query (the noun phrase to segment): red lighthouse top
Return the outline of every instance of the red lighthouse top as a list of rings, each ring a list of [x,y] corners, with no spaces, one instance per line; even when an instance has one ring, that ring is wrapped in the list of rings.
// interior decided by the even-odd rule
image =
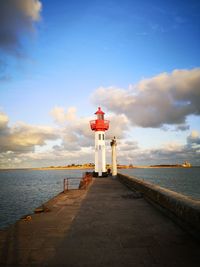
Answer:
[[[98,109],[95,113],[95,114],[99,114],[104,115],[105,114],[101,109],[101,107],[98,107]]]
[[[108,130],[109,126],[109,122],[108,120],[104,120],[104,114],[105,114],[101,109],[101,107],[98,107],[98,110],[94,113],[97,115],[97,119],[95,120],[90,121],[90,126],[93,131],[103,131]]]

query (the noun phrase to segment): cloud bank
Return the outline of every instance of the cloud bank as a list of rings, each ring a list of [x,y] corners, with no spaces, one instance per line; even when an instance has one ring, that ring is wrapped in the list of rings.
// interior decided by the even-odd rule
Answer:
[[[42,7],[41,0],[1,0],[0,3],[0,49],[6,52],[14,54],[20,54],[21,46],[21,35],[32,32],[34,28],[34,23],[40,19],[40,14]]]
[[[14,125],[9,126],[9,118],[6,113],[0,112],[0,168],[28,167],[39,166],[62,165],[73,163],[78,163],[93,162],[94,144],[94,135],[90,128],[89,121],[96,118],[95,116],[89,117],[79,117],[76,113],[76,107],[70,107],[66,109],[62,107],[54,107],[50,113],[57,124],[53,127],[36,125],[32,125],[22,122],[18,122]],[[112,114],[107,119],[111,120],[110,130],[108,133],[107,138],[108,142],[113,135],[123,138],[127,129],[127,119],[123,114],[117,117]]]
[[[193,130],[187,137],[186,144],[182,145],[177,142],[172,142],[165,144],[158,148],[145,149],[140,147],[136,142],[132,141],[132,145],[127,145],[127,141],[123,141],[118,148],[118,162],[123,163],[127,163],[135,165],[143,165],[166,164],[181,164],[186,161],[186,160],[190,162],[195,166],[199,166],[200,162],[199,163],[200,145],[200,139],[199,132]],[[194,132],[196,133],[194,137]]]
[[[11,127],[8,126],[9,119],[7,115],[5,113],[1,112],[0,113],[0,151],[3,152],[9,152],[18,153],[34,151],[34,147],[37,145],[44,145],[46,140],[54,140],[58,138],[58,136],[52,127],[44,126],[30,125],[20,122]]]
[[[200,68],[196,68],[191,70],[175,70],[171,73],[162,73],[149,79],[145,79],[134,85],[131,85],[128,90],[112,87],[105,88],[103,87],[99,88],[93,93],[92,98],[93,103],[97,104],[101,103],[108,110],[120,114],[125,114],[132,124],[134,126],[159,128],[166,124],[179,126],[179,129],[187,129],[186,120],[188,116],[192,114],[199,115],[200,113]]]
[[[54,119],[58,124],[52,127],[36,125],[32,125],[22,122],[18,122],[13,125],[9,125],[9,118],[6,113],[0,112],[0,168],[15,168],[24,167],[55,166],[76,163],[94,162],[94,136],[89,125],[89,121],[95,117],[80,117],[74,113],[75,109],[71,107],[65,110],[63,107],[57,107],[55,112],[51,112]],[[109,113],[107,118],[111,121],[110,128],[106,135],[107,151],[107,162],[110,163],[110,140],[113,136],[117,136],[117,145],[118,163],[123,164],[145,165],[167,163],[181,163],[186,160],[195,165],[199,165],[200,141],[199,132],[194,130],[187,137],[185,145],[174,142],[168,143],[158,148],[153,148],[149,149],[141,148],[139,143],[133,137],[125,135],[129,130],[129,121],[125,115],[121,114],[117,116]],[[65,120],[58,121],[63,113],[73,116],[65,116]]]
[[[92,117],[79,117],[76,113],[77,111],[75,107],[70,107],[66,110],[62,107],[54,107],[50,113],[57,124],[61,127],[60,131],[62,138],[62,149],[73,150],[81,150],[81,147],[89,147],[93,146],[93,134],[90,128],[89,121],[95,119],[95,115]],[[105,118],[110,120],[110,127],[108,132],[106,132],[106,138],[109,139],[113,138],[113,136],[117,136],[119,138],[123,138],[128,128],[128,120],[125,115],[122,114],[118,116],[113,115],[115,114],[111,114]]]

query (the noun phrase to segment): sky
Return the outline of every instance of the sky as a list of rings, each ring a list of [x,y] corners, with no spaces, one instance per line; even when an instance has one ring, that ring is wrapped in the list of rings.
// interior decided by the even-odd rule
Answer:
[[[145,165],[182,163],[187,160],[194,165],[200,165],[200,2],[196,0],[185,1],[181,0],[139,0],[92,0],[61,0],[57,1],[37,0],[0,0],[0,168],[20,168],[63,165],[94,162],[94,134],[89,127],[89,121],[96,118],[94,114],[99,106],[104,110],[106,119],[110,120],[110,128],[106,133],[107,143],[107,163],[110,163],[110,139],[115,135],[117,140],[117,163],[122,164]]]

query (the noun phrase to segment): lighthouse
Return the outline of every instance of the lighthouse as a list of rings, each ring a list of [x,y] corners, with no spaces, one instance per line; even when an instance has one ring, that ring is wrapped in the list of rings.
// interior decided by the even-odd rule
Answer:
[[[98,109],[95,113],[96,117],[97,116],[96,120],[94,120],[90,121],[90,124],[91,130],[95,132],[95,176],[104,176],[107,174],[106,167],[106,163],[105,144],[105,131],[109,129],[109,122],[108,120],[104,120],[104,114],[105,114],[101,109],[101,107],[98,107]]]

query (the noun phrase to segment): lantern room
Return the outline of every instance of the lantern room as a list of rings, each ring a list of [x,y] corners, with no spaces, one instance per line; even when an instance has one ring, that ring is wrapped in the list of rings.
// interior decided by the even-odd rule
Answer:
[[[98,109],[95,113],[96,116],[97,114],[97,119],[95,120],[90,121],[90,126],[93,131],[104,131],[109,129],[109,122],[108,120],[104,120],[104,114],[105,114],[101,109],[101,107],[98,107]]]

